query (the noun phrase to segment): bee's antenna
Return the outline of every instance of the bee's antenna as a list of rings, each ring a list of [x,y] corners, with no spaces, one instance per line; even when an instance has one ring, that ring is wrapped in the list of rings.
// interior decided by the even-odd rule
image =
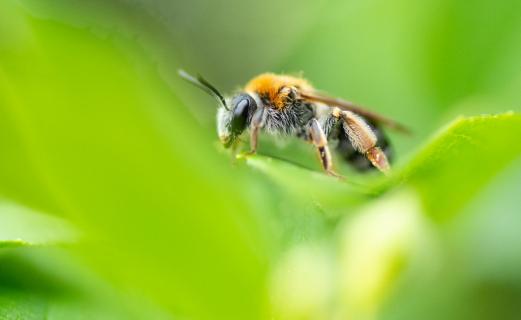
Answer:
[[[178,73],[182,78],[203,90],[211,95],[218,100],[223,107],[227,110],[229,109],[223,96],[218,90],[201,76],[199,75],[195,77],[189,74],[185,71],[179,68]]]

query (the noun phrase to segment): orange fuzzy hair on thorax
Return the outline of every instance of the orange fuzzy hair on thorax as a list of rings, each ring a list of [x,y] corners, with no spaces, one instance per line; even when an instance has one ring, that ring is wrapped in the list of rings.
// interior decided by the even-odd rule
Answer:
[[[245,87],[245,92],[255,92],[263,99],[269,100],[275,108],[280,109],[285,107],[289,91],[280,89],[293,87],[299,90],[312,91],[313,89],[307,80],[304,79],[286,75],[278,75],[270,73],[266,73],[258,76],[249,81]]]

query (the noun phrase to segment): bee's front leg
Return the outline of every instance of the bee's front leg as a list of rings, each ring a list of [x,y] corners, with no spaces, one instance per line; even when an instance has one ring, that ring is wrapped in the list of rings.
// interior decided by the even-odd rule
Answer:
[[[258,144],[258,140],[260,129],[264,126],[266,114],[265,107],[258,107],[252,117],[250,125],[250,151],[249,151],[243,155],[247,155],[246,156],[255,154],[257,150]]]
[[[309,129],[309,136],[311,141],[316,148],[323,168],[327,173],[327,174],[335,177],[342,178],[342,176],[336,173],[333,169],[331,154],[328,146],[328,142],[326,136],[317,119],[312,119],[309,124],[308,131]]]

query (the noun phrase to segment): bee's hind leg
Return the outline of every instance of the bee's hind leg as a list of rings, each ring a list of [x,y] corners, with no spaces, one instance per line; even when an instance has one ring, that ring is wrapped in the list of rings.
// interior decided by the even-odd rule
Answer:
[[[389,163],[386,154],[376,145],[377,141],[377,138],[374,132],[366,122],[360,117],[352,112],[335,110],[336,115],[343,120],[343,126],[342,126],[355,150],[365,155],[372,165],[384,173],[388,173],[390,169]]]
[[[327,174],[335,177],[342,178],[342,176],[338,174],[333,170],[331,154],[328,146],[328,142],[326,136],[317,119],[312,119],[309,124],[308,131],[309,129],[309,137],[311,141],[316,148],[318,154],[323,168]]]

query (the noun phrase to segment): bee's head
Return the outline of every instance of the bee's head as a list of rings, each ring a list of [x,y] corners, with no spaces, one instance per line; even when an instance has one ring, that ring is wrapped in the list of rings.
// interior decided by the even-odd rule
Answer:
[[[210,83],[200,76],[194,77],[182,70],[179,70],[179,75],[183,78],[216,98],[220,105],[217,115],[217,126],[219,138],[225,147],[230,147],[246,128],[253,113],[257,108],[257,104],[252,96],[246,93],[240,93],[231,99],[231,108],[227,103],[222,94],[213,86]]]
[[[231,109],[226,109],[224,105],[219,108],[217,116],[217,126],[219,138],[225,147],[230,147],[243,132],[247,127],[253,113],[256,110],[257,106],[255,99],[250,95],[246,93],[241,93],[232,98],[231,103]]]

